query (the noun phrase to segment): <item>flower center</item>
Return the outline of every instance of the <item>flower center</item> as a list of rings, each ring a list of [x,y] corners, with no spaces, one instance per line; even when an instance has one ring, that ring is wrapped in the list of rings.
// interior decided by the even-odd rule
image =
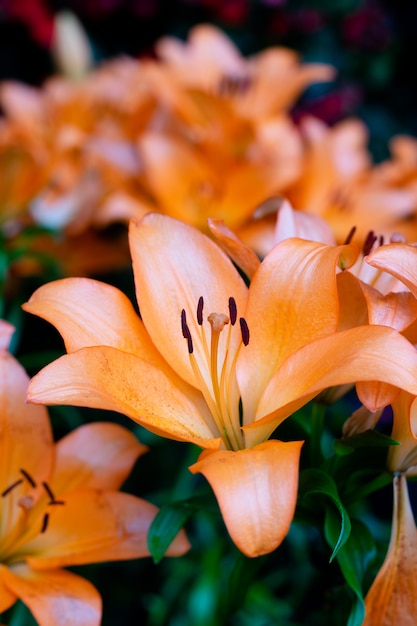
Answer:
[[[39,485],[26,470],[20,469],[20,477],[3,490],[0,495],[3,500],[3,514],[1,522],[0,541],[0,563],[10,563],[22,560],[22,547],[40,533],[46,532],[49,523],[50,513],[50,507],[66,504],[63,500],[56,499],[49,485],[44,481]],[[38,487],[44,492],[39,495],[35,492]]]
[[[241,427],[240,404],[240,395],[236,375],[236,363],[241,346],[249,344],[249,331],[246,321],[243,317],[239,317],[240,336],[236,347],[232,349],[232,335],[235,331],[237,319],[237,306],[234,298],[230,296],[228,304],[229,314],[215,312],[211,312],[206,319],[206,324],[203,316],[204,300],[201,296],[197,304],[196,317],[199,330],[200,345],[202,348],[196,356],[192,335],[187,320],[185,308],[181,313],[181,321],[182,333],[187,342],[188,351],[191,365],[201,391],[211,412],[219,434],[222,438],[227,449],[241,449],[244,445]]]

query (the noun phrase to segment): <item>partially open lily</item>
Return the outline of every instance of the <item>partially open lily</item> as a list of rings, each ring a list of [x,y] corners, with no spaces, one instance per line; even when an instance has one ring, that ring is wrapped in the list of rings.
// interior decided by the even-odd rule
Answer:
[[[80,427],[54,444],[48,415],[45,407],[26,404],[25,399],[29,378],[15,358],[6,351],[5,339],[11,328],[2,322],[0,326],[2,341],[0,355],[0,613],[11,607],[19,599],[25,603],[41,626],[98,626],[101,622],[101,598],[94,586],[83,578],[62,568],[67,566],[149,556],[146,534],[158,509],[153,505],[132,495],[118,491],[136,460],[146,449],[127,429],[115,424],[98,422]],[[186,538],[181,532],[168,550],[171,555],[181,555],[190,547]]]
[[[387,327],[365,326],[338,332],[339,307],[335,267],[340,263],[348,267],[357,257],[353,246],[336,247],[292,238],[278,244],[258,267],[248,288],[227,256],[210,239],[192,227],[163,215],[152,213],[130,226],[130,244],[141,320],[126,297],[115,288],[90,279],[67,279],[43,285],[23,308],[52,322],[63,335],[68,353],[42,370],[31,382],[28,397],[31,402],[80,405],[115,410],[125,414],[159,435],[194,443],[206,449],[191,471],[204,473],[216,493],[228,531],[238,547],[251,557],[275,550],[286,535],[295,511],[301,442],[266,441],[282,421],[326,387],[361,380],[383,380],[417,394],[417,352],[406,339]]]
[[[417,612],[417,531],[410,503],[406,478],[403,474],[394,477],[394,503],[393,520],[390,543],[385,560],[365,599],[366,615],[362,626],[390,626],[394,624],[401,624],[401,626],[414,626]]]

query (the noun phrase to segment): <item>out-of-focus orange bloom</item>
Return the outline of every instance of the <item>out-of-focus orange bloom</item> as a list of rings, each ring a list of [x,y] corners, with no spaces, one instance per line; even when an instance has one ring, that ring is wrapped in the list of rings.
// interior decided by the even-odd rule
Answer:
[[[321,215],[328,223],[332,229],[338,242],[343,242],[352,227],[356,226],[356,237],[362,246],[369,231],[376,231],[387,238],[397,231],[402,233],[410,240],[417,240],[417,232],[415,215],[417,202],[417,186],[414,178],[410,177],[410,159],[402,155],[411,151],[397,149],[402,158],[397,157],[393,164],[389,162],[380,166],[373,165],[366,145],[367,139],[367,130],[364,124],[358,120],[349,120],[341,123],[330,129],[323,123],[314,119],[305,119],[301,125],[305,139],[305,158],[301,176],[287,193],[288,197],[295,208]]]
[[[123,294],[112,287],[87,279],[67,279],[42,286],[23,307],[55,324],[64,337],[68,354],[45,368],[30,382],[29,401],[40,403],[87,405],[120,411],[159,435],[194,443],[206,449],[190,471],[204,473],[214,489],[229,533],[242,552],[253,557],[274,550],[286,535],[293,516],[297,492],[298,462],[301,442],[266,441],[283,420],[326,387],[361,380],[382,380],[415,392],[417,388],[417,351],[402,337],[390,328],[365,326],[338,333],[339,307],[335,267],[340,263],[347,267],[356,260],[353,246],[337,247],[292,238],[279,243],[259,266],[248,289],[231,262],[211,240],[190,226],[158,214],[147,214],[139,224],[131,223],[130,241],[138,303],[143,323]]]
[[[297,53],[289,49],[277,47],[269,48],[249,58],[243,57],[231,40],[213,25],[202,24],[191,29],[187,43],[172,37],[164,37],[157,43],[156,50],[171,75],[184,86],[190,88],[198,88],[226,99],[243,118],[254,120],[263,120],[276,114],[288,111],[302,91],[313,82],[330,80],[334,78],[335,72],[331,66],[318,63],[300,63]]]
[[[155,506],[132,495],[118,491],[136,460],[146,449],[128,430],[114,424],[97,422],[80,427],[54,444],[46,408],[25,403],[29,378],[14,357],[5,350],[11,327],[3,321],[0,325],[1,348],[0,353],[0,458],[0,614],[20,599],[25,603],[41,626],[72,624],[82,626],[98,625],[101,621],[101,600],[98,592],[90,582],[62,568],[67,566],[148,556],[147,532],[157,511]],[[180,556],[190,545],[182,532],[174,541],[167,553]]]

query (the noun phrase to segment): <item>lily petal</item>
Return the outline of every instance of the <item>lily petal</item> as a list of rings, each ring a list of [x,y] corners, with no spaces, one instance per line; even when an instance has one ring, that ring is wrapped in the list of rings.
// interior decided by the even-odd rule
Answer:
[[[147,533],[158,509],[151,503],[129,494],[115,491],[80,490],[63,496],[64,505],[55,507],[50,513],[49,523],[45,532],[41,533],[23,548],[28,552],[27,562],[33,569],[40,570],[97,562],[147,557],[150,553],[147,544]],[[189,543],[183,531],[174,541],[170,549],[170,555],[184,554],[189,548]]]
[[[394,276],[408,287],[415,297],[417,297],[417,274],[416,270],[417,264],[417,248],[412,245],[396,243],[381,246],[366,257],[366,261],[372,266],[388,272]]]
[[[322,336],[327,335],[337,330],[339,314],[339,304],[336,279],[336,266],[343,258],[343,263],[348,265],[356,259],[356,249],[350,246],[335,247],[299,239],[287,239],[278,244],[265,258],[252,280],[249,291],[248,305],[245,315],[251,334],[249,345],[240,353],[237,369],[238,378],[242,396],[245,425],[255,413],[258,401],[266,385],[276,369],[293,353],[306,344]]]
[[[200,232],[184,223],[159,214],[147,214],[138,224],[131,222],[129,234],[138,303],[143,321],[155,345],[174,370],[189,383],[199,387],[191,366],[187,347],[181,331],[181,310],[186,309],[187,321],[194,341],[198,346],[194,353],[203,354],[204,350],[196,315],[197,306],[200,296],[204,296],[204,309],[208,314],[212,312],[227,313],[229,297],[234,296],[238,311],[243,312],[246,306],[247,288],[230,260],[216,244]],[[219,361],[223,360],[225,354],[219,354]]]
[[[95,422],[81,426],[64,437],[56,445],[56,455],[54,475],[50,483],[53,493],[61,494],[79,488],[111,489],[115,490],[119,489],[129,474],[137,458],[149,449],[140,443],[130,431],[117,424],[105,422]]]
[[[284,442],[271,440],[258,445],[254,448],[236,451],[220,451],[201,454],[199,461],[189,468],[192,473],[201,472],[209,482],[217,498],[225,524],[232,539],[238,548],[247,556],[254,557],[269,553],[279,546],[288,532],[295,510],[298,486],[298,474],[299,458],[302,442]]]
[[[0,355],[0,402],[2,422],[0,430],[0,447],[1,451],[0,468],[0,493],[18,480],[23,478],[22,470],[36,482],[47,481],[52,470],[53,456],[53,445],[51,428],[46,409],[25,404],[25,399],[29,378],[15,358],[3,351]],[[11,492],[7,498],[0,498],[0,530],[5,531],[6,525],[12,526],[14,516],[19,515],[19,508],[13,505],[15,498],[21,497],[22,492],[18,490]],[[30,486],[24,481],[23,487],[27,490]],[[14,510],[13,514],[8,511]],[[9,512],[6,516],[5,511]]]
[[[209,218],[208,223],[209,229],[215,237],[217,242],[221,247],[230,257],[243,271],[251,279],[260,264],[260,260],[252,249],[239,239],[233,231],[226,227],[223,220]]]
[[[12,606],[18,599],[15,593],[14,593],[9,589],[4,581],[4,575],[8,568],[0,563],[0,614],[2,613]]]
[[[157,368],[133,355],[108,347],[103,346],[83,349],[62,357],[44,368],[31,380],[27,397],[30,402],[45,404],[70,404],[117,411],[129,417],[157,434],[174,439],[193,442],[204,447],[218,448],[217,433],[208,426],[212,421],[208,410],[204,411],[204,404],[194,405],[192,393],[185,395]]]
[[[287,360],[276,372],[265,389],[258,405],[254,423],[244,427],[246,443],[249,447],[268,437],[282,421],[323,389],[352,382],[381,380],[397,387],[405,389],[417,395],[417,351],[406,339],[390,328],[381,326],[363,326],[340,332],[317,340],[305,346],[290,356]],[[403,355],[403,367],[398,369],[398,353]],[[373,411],[381,407],[375,406],[367,406]]]
[[[102,605],[100,596],[94,586],[86,580],[72,573],[66,571],[52,570],[44,572],[35,572],[22,563],[11,568],[4,568],[3,576],[8,588],[27,605],[40,626],[99,626],[101,621]]]
[[[22,306],[25,311],[40,316],[55,326],[63,337],[67,351],[71,352],[88,346],[106,345],[150,359],[155,355],[156,351],[130,301],[121,291],[110,285],[89,278],[66,278],[45,284],[35,291],[28,302]]]

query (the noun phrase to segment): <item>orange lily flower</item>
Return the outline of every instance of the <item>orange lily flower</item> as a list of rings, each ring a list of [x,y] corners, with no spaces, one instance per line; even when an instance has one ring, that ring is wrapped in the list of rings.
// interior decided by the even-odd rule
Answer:
[[[97,422],[80,427],[54,444],[46,408],[25,403],[29,378],[15,358],[5,350],[11,327],[3,321],[0,326],[1,347],[0,358],[0,600],[0,613],[8,609],[19,599],[25,603],[41,626],[72,624],[82,626],[98,626],[101,621],[101,598],[94,586],[83,578],[62,568],[73,565],[149,556],[146,533],[157,511],[155,506],[132,495],[118,491],[136,460],[146,449],[127,429],[115,424]],[[185,534],[181,532],[168,550],[171,555],[182,555],[189,547]]]
[[[335,73],[334,68],[329,65],[318,63],[302,64],[294,51],[281,47],[271,47],[249,58],[244,58],[231,40],[220,30],[210,24],[200,24],[191,29],[188,41],[184,43],[173,37],[165,37],[158,41],[156,48],[158,54],[174,77],[184,85],[216,93],[229,100],[240,114],[249,119],[263,119],[289,109],[303,90],[312,82],[333,80]]]
[[[240,550],[251,557],[275,550],[288,532],[296,504],[300,443],[267,440],[282,421],[326,387],[361,380],[383,380],[417,393],[417,351],[402,337],[390,328],[365,326],[338,332],[339,307],[335,269],[339,262],[347,266],[355,260],[356,252],[353,246],[334,247],[293,238],[279,243],[263,261],[248,288],[227,256],[209,238],[188,225],[152,212],[130,227],[130,244],[141,320],[126,297],[115,288],[90,279],[66,279],[46,284],[33,294],[23,308],[54,323],[63,336],[68,353],[42,370],[31,381],[28,398],[31,402],[84,405],[120,411],[159,435],[197,444],[206,450],[190,471],[203,473],[214,488],[229,533]]]

